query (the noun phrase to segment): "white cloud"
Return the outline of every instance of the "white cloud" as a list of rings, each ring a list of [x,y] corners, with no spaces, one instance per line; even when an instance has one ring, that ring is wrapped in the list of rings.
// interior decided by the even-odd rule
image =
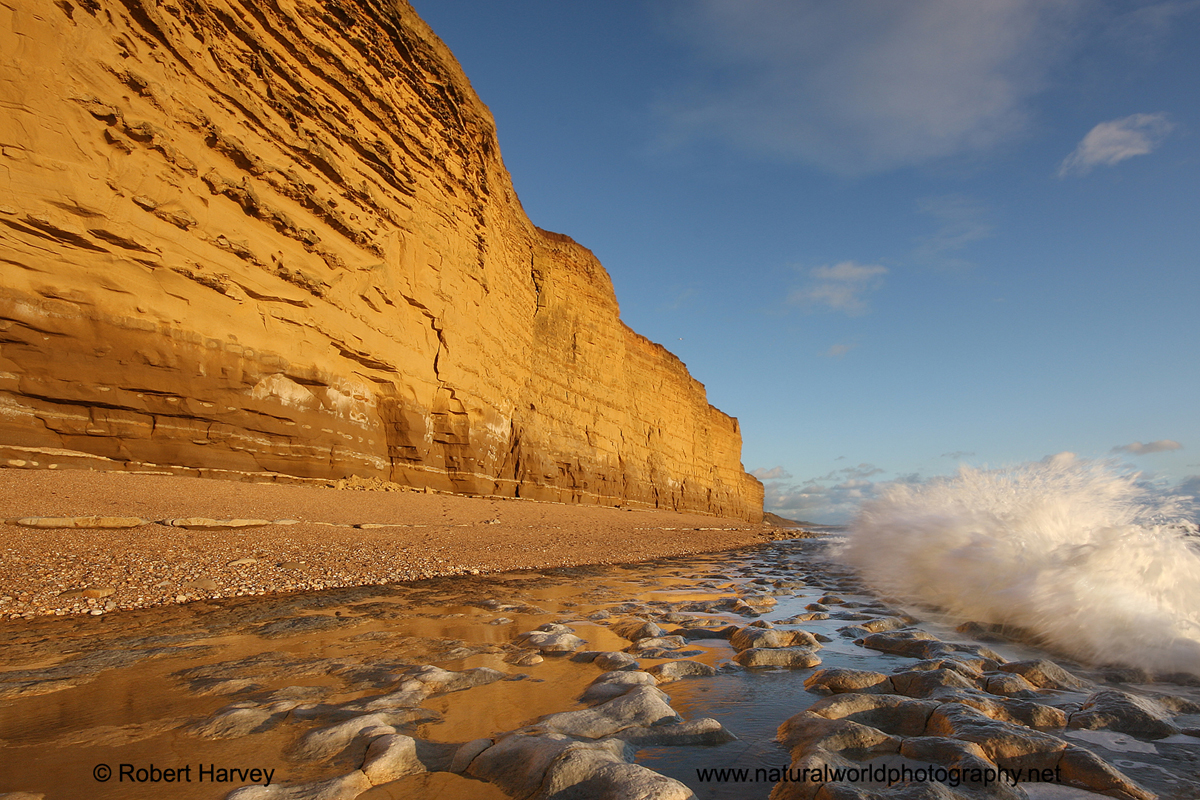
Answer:
[[[1161,143],[1174,127],[1164,113],[1150,114],[1136,114],[1117,120],[1098,124],[1086,135],[1077,147],[1061,164],[1057,173],[1059,178],[1071,175],[1085,175],[1098,165],[1111,166],[1132,157],[1151,153]]]
[[[816,523],[841,524],[849,521],[857,512],[864,501],[874,498],[889,487],[899,484],[921,483],[925,480],[914,474],[887,481],[877,482],[854,478],[828,487],[814,481],[799,485],[787,486],[780,483],[768,484],[764,500],[764,508],[787,518],[806,520]]]
[[[820,305],[855,316],[865,313],[868,307],[863,295],[882,286],[882,277],[888,273],[888,268],[877,265],[861,265],[851,260],[834,265],[817,267],[810,271],[812,281],[808,287],[795,290],[789,296],[789,302],[801,305]]]
[[[871,480],[881,469],[866,463],[798,483],[774,481],[765,485],[764,509],[788,518],[828,524],[845,524],[858,513],[864,502],[880,497],[896,487],[915,487],[948,482],[947,477],[926,477],[913,473],[878,481]],[[1169,518],[1181,513],[1200,523],[1200,475],[1190,475],[1174,486],[1139,483],[1149,493],[1163,502],[1158,508]],[[960,466],[960,471],[979,475],[1024,472],[1031,475],[1039,472],[1029,468],[1037,465],[1054,470],[1084,470],[1093,467],[1117,470],[1116,461],[1089,461],[1069,452],[1063,452],[1012,468],[972,470]]]
[[[885,471],[869,463],[861,463],[856,466],[833,471],[826,475],[810,479],[798,484],[775,481],[765,484],[764,509],[788,518],[805,520],[817,523],[839,524],[849,520],[863,501],[872,498],[882,489],[897,483],[921,482],[918,476],[912,475],[878,483],[868,479]]]
[[[676,26],[686,41],[695,47],[712,74],[688,96],[674,98],[662,108],[678,134],[686,138],[709,136],[773,157],[814,164],[842,174],[865,174],[986,149],[1021,134],[1030,115],[1027,101],[1041,90],[1051,67],[1065,54],[1064,41],[1082,0],[907,0],[901,3],[890,0],[703,0],[677,4]]]
[[[785,470],[782,466],[777,466],[769,469],[761,468],[752,471],[750,474],[763,481],[774,480],[784,480],[792,478],[792,475]]]
[[[1112,452],[1117,453],[1126,453],[1136,455],[1143,455],[1176,450],[1183,448],[1181,444],[1172,440],[1159,440],[1145,444],[1139,441],[1129,444],[1112,447]]]
[[[764,508],[787,518],[804,520],[812,522],[837,524],[844,522],[850,518],[861,502],[862,497],[850,497],[836,487],[827,487],[812,483],[799,486],[768,485],[764,499]]]

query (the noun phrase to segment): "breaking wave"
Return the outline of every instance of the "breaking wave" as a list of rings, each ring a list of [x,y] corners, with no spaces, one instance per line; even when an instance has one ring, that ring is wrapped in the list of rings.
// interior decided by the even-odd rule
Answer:
[[[962,468],[957,476],[914,486],[898,485],[865,504],[851,525],[840,556],[878,590],[904,600],[934,606],[959,619],[1023,628],[1044,644],[1086,662],[1140,667],[1154,673],[1187,672],[1200,675],[1200,544],[1195,525],[1180,519],[1178,502],[1151,491],[1132,474],[1119,472],[1111,463],[1059,458],[1000,471]]]

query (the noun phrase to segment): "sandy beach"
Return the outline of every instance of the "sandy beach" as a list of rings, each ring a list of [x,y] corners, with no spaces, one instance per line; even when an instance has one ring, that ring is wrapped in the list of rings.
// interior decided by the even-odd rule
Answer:
[[[102,614],[132,608],[205,599],[391,583],[440,575],[470,574],[588,564],[608,564],[736,548],[772,539],[776,529],[708,516],[402,491],[362,490],[221,481],[171,476],[106,472],[0,469],[0,615],[7,618],[76,613]],[[36,528],[21,519],[131,516],[147,522],[130,528]],[[258,521],[249,527],[219,527],[226,520]]]
[[[956,780],[948,770],[978,770],[970,791],[943,797],[1176,799],[1196,797],[1200,698],[1191,682],[1156,681],[1148,672],[1072,663],[979,625],[956,629],[877,596],[851,569],[827,557],[829,540],[711,517],[390,490],[242,483],[161,475],[1,469],[0,630],[0,791],[27,797],[157,798],[170,771],[170,797],[236,800],[502,800],[513,797],[684,800],[810,799],[829,785],[854,798],[910,797],[911,781],[876,785],[864,778],[776,778],[770,770],[789,764],[789,776],[825,758],[843,766],[862,764],[842,730],[851,723],[889,763],[943,769],[911,780],[933,786]],[[571,787],[572,794],[529,791],[539,785]],[[1005,792],[986,776],[1007,769]]]

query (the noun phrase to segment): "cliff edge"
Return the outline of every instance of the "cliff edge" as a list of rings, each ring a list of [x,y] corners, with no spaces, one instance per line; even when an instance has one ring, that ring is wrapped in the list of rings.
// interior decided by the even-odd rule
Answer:
[[[621,324],[609,276],[589,251],[563,236],[539,230],[526,218],[501,161],[493,121],[449,51],[406,3],[371,0],[0,0],[0,429],[0,463],[30,467],[73,466],[286,480],[365,476],[465,493],[702,512],[757,521],[762,518],[762,486],[741,467],[738,421],[709,406],[703,388],[672,354]]]

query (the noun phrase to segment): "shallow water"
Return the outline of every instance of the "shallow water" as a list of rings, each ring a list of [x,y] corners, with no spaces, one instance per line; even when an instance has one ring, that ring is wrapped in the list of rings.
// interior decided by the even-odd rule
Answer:
[[[0,623],[0,791],[43,791],[47,798],[220,798],[241,783],[197,783],[199,765],[272,769],[274,783],[324,779],[358,767],[364,751],[356,746],[327,762],[311,763],[288,757],[299,736],[322,723],[293,714],[263,732],[221,740],[190,735],[188,727],[236,701],[261,704],[287,697],[334,704],[381,694],[407,667],[430,664],[454,671],[484,666],[505,672],[509,679],[427,699],[421,705],[432,719],[412,722],[404,732],[434,742],[463,742],[512,730],[548,714],[584,707],[576,698],[601,671],[593,664],[561,656],[520,668],[509,662],[523,652],[512,643],[517,635],[547,622],[566,623],[588,642],[582,650],[621,650],[630,646],[606,624],[629,615],[658,619],[663,627],[695,618],[744,625],[757,618],[782,624],[822,597],[837,594],[831,614],[881,616],[903,611],[872,596],[846,567],[825,560],[823,541],[799,539],[738,551],[623,566],[439,579],[389,587],[347,589],[267,599],[242,599],[95,617]],[[766,798],[774,783],[699,782],[698,768],[778,768],[791,760],[774,739],[780,723],[822,698],[805,690],[803,681],[815,670],[743,670],[730,662],[734,652],[724,638],[689,641],[690,657],[721,669],[718,675],[663,684],[675,710],[686,719],[713,717],[739,738],[721,746],[646,747],[637,752],[637,762],[684,782],[702,798]],[[1149,743],[1101,731],[1069,731],[1068,740],[1093,750],[1165,797],[1200,797],[1200,739],[1184,735]],[[799,623],[797,627],[827,637],[820,667],[843,666],[889,673],[914,659],[865,649],[839,632],[856,620],[832,618]],[[496,787],[447,772],[408,777],[371,790],[362,798],[501,798]],[[1124,684],[1108,673],[1058,659],[1078,674],[1128,691],[1179,695],[1200,701],[1196,687],[1162,683]],[[697,607],[702,603],[769,591],[778,602],[759,617]],[[191,782],[165,785],[120,780],[119,765],[158,769],[192,767]],[[1002,641],[987,644],[1010,660],[1047,656],[1032,645]],[[919,625],[945,641],[973,641],[943,622],[931,619]],[[1043,785],[1030,792],[1031,798],[1089,797]],[[99,763],[111,766],[114,777],[101,783],[92,772]],[[643,669],[680,656],[640,659]],[[1056,702],[1082,701],[1063,692]]]

